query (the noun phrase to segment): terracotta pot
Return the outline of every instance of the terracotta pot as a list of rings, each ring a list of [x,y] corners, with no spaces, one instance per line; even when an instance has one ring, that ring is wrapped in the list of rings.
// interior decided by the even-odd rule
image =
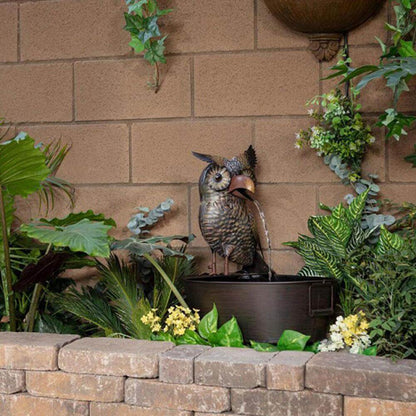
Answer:
[[[292,29],[298,31],[310,34],[311,44],[310,48],[315,55],[320,60],[330,60],[337,52],[339,48],[339,41],[343,33],[350,31],[363,23],[369,18],[380,10],[385,0],[264,0],[271,12],[282,22]]]

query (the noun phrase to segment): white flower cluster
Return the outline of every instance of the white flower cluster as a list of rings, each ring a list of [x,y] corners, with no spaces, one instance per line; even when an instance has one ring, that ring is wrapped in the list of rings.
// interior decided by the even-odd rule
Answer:
[[[322,341],[318,347],[318,351],[322,352],[335,351],[346,349],[353,354],[357,354],[361,353],[369,347],[371,343],[369,335],[366,333],[369,326],[367,321],[363,312],[359,312],[358,314],[349,316],[345,318],[341,316],[337,317],[335,324],[330,326],[330,338]]]

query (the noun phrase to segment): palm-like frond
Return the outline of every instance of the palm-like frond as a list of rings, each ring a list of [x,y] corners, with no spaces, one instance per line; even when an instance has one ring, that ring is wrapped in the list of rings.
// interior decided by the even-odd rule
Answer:
[[[60,294],[56,294],[50,295],[50,298],[60,310],[69,312],[80,319],[88,322],[101,329],[106,336],[114,334],[124,333],[124,330],[115,312],[112,307],[99,291],[94,288],[88,287],[83,287],[80,292],[74,287],[70,287],[67,292]]]
[[[194,260],[186,257],[178,257],[164,256],[160,262],[162,268],[170,278],[172,282],[177,288],[181,292],[183,288],[183,278],[187,276],[192,275],[195,271],[195,264]],[[166,283],[162,276],[155,270],[153,298],[153,306],[158,309],[158,313],[162,318],[165,314],[172,300],[172,290]],[[184,245],[179,249],[183,254],[186,249],[186,245]]]
[[[40,205],[45,204],[46,208],[46,213],[55,206],[55,196],[56,192],[60,192],[66,195],[73,206],[74,200],[73,198],[74,192],[73,186],[65,180],[55,176],[58,170],[70,149],[70,145],[61,143],[59,140],[55,142],[44,146],[42,150],[45,155],[46,163],[51,172],[45,180],[41,182],[41,187],[38,193]]]
[[[137,285],[137,270],[134,264],[130,264],[123,261],[119,257],[112,253],[107,261],[107,264],[97,262],[97,268],[102,282],[106,288],[106,294],[113,305],[118,318],[128,334],[138,339],[150,337],[150,332],[149,327],[143,324],[140,319],[144,315],[150,311],[150,305],[143,292]]]

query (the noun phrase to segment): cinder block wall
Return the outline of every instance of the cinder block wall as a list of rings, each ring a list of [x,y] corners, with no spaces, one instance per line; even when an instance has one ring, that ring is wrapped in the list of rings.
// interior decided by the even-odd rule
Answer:
[[[271,232],[276,270],[281,273],[296,273],[300,265],[299,258],[280,244],[306,231],[307,216],[318,213],[318,201],[335,205],[348,191],[312,151],[294,149],[294,134],[309,123],[304,104],[312,96],[329,90],[335,83],[319,80],[327,71],[328,63],[319,64],[307,49],[308,43],[305,37],[285,29],[268,11],[262,0],[162,1],[176,10],[164,20],[163,31],[169,34],[167,45],[168,64],[163,68],[163,85],[156,95],[145,86],[153,71],[144,60],[134,55],[128,46],[128,34],[122,30],[124,0],[0,0],[0,114],[13,122],[16,131],[23,130],[42,141],[61,139],[72,144],[72,150],[61,170],[61,175],[77,185],[76,209],[93,209],[114,217],[120,227],[116,235],[127,234],[125,225],[136,206],[153,206],[170,196],[177,202],[174,211],[158,230],[164,233],[194,233],[198,236],[192,250],[206,259],[208,251],[200,235],[197,222],[198,200],[197,181],[204,164],[192,157],[190,150],[232,156],[253,144],[258,152],[258,198],[264,205]],[[401,159],[411,151],[416,137],[415,131],[399,143],[384,143],[383,132],[377,131],[377,141],[366,162],[366,170],[380,174],[382,190],[385,197],[416,202],[416,172]],[[391,11],[385,6],[381,13],[349,36],[351,56],[356,64],[375,62],[380,52],[374,37],[387,38],[382,23],[391,18]],[[380,87],[367,89],[362,96],[363,109],[368,119],[374,121],[378,114],[389,105],[390,93]],[[414,91],[403,97],[403,110],[416,111],[416,98]],[[20,208],[26,217],[39,215],[35,205],[24,200]],[[63,201],[57,208],[57,214],[65,214],[69,209]]]
[[[346,353],[322,353],[315,355],[309,352],[287,351],[276,353],[259,352],[248,349],[186,345],[175,347],[171,342],[156,342],[130,339],[88,338],[79,339],[72,335],[17,333],[3,333],[0,342],[0,415],[5,416],[212,416],[218,415],[275,416],[299,415],[310,416],[414,416],[416,412],[416,360],[404,360],[394,363],[388,358],[353,355]]]

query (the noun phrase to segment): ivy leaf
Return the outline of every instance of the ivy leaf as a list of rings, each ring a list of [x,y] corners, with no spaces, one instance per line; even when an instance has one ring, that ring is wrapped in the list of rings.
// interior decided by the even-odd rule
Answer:
[[[138,39],[144,44],[149,40],[154,37],[156,37],[160,36],[160,31],[157,22],[158,17],[157,16],[153,16],[148,18],[143,19],[143,26],[140,31],[137,35]]]
[[[416,52],[413,46],[413,41],[408,41],[400,40],[400,44],[399,51],[400,55],[404,57],[408,57],[410,56],[414,57],[416,56]]]
[[[292,350],[299,351],[303,351],[305,348],[307,343],[310,338],[310,336],[305,335],[299,332],[291,330],[285,330],[282,334],[278,342],[279,351]]]
[[[154,0],[148,0],[147,9],[149,14],[152,15],[155,11],[157,7],[156,1]]]
[[[148,0],[139,0],[139,1],[133,4],[130,4],[130,6],[128,8],[129,13],[133,13],[133,12],[141,16],[142,16],[143,5],[147,4]],[[131,3],[131,1],[127,3],[127,4]]]
[[[134,36],[130,42],[129,43],[130,46],[134,49],[136,53],[141,53],[145,48],[143,43],[139,40],[137,36]]]
[[[175,9],[165,9],[161,10],[157,10],[156,12],[156,14],[159,18],[159,16],[163,16],[168,14],[170,13]]]
[[[52,226],[48,221],[43,221],[38,223],[22,224],[20,230],[28,236],[46,244],[51,244],[56,247],[68,247],[71,251],[78,252],[83,252],[91,256],[108,257],[110,253],[108,232],[112,227],[101,222],[93,222],[87,219],[83,219],[77,223],[64,226]]]
[[[214,303],[212,310],[203,317],[200,322],[198,327],[198,331],[201,336],[207,340],[209,336],[217,331],[218,319],[218,312],[215,304]]]
[[[415,143],[414,149],[414,153],[409,155],[404,158],[406,161],[413,164],[412,168],[415,168],[416,166],[416,145]]]
[[[134,16],[127,13],[124,13],[126,24],[123,29],[135,35],[139,34],[141,30],[141,26],[139,23],[137,16]]]
[[[152,42],[151,42],[147,51],[144,56],[146,60],[147,60],[153,65],[157,62],[166,63],[166,60],[164,56],[164,49],[165,51],[164,40],[168,37],[166,36],[156,41]]]

